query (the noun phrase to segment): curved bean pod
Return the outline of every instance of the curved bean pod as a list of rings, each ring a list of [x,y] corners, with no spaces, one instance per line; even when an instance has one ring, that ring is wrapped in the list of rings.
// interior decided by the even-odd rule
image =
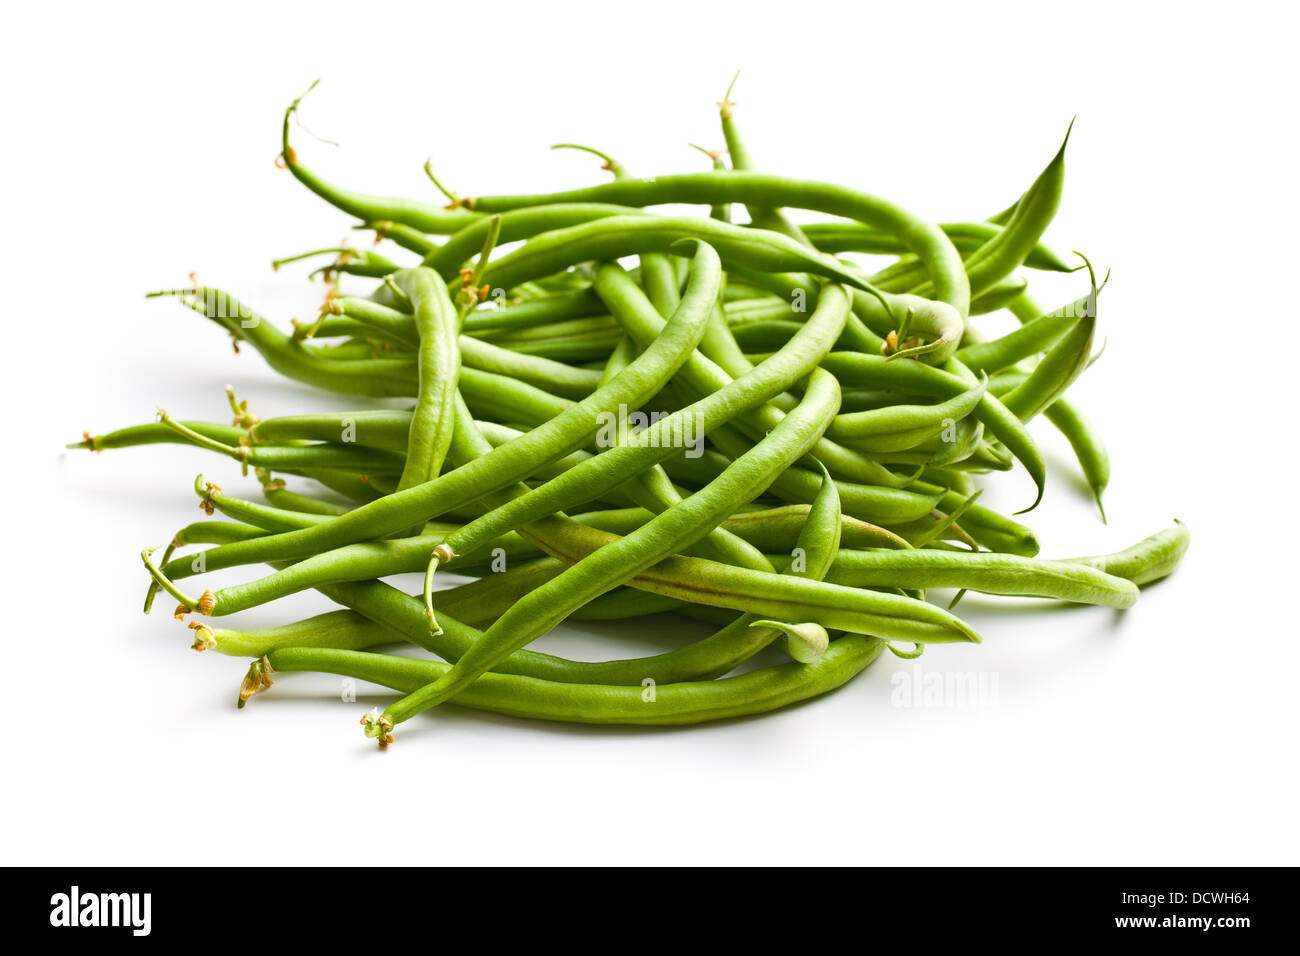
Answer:
[[[679,241],[691,239],[703,241],[714,247],[728,268],[738,266],[769,272],[807,272],[858,288],[869,294],[875,294],[874,288],[859,273],[780,234],[734,226],[714,220],[680,216],[648,216],[639,214],[610,217],[540,234],[515,251],[489,264],[483,280],[493,287],[509,288],[538,277],[549,275],[575,263],[594,260],[611,260],[627,255],[670,251]]]
[[[651,694],[641,687],[559,684],[514,675],[486,674],[456,698],[459,705],[517,717],[594,724],[669,725],[695,723],[764,713],[832,691],[855,677],[880,655],[884,642],[858,635],[847,635],[833,642],[824,656],[809,664],[792,662],[720,680],[657,685]],[[447,664],[357,651],[285,648],[267,654],[271,666],[278,671],[303,670],[342,674],[408,692],[443,678],[450,671]],[[389,739],[382,721],[376,718],[367,735]]]
[[[415,325],[419,335],[418,370],[418,392],[409,432],[405,464],[396,488],[400,491],[428,481],[440,472],[451,441],[453,426],[451,404],[456,391],[460,368],[460,356],[456,346],[459,329],[457,310],[441,277],[433,270],[421,268],[394,273],[393,280],[412,303]]]
[[[941,434],[945,428],[971,414],[982,400],[987,389],[987,379],[983,379],[978,385],[948,400],[932,405],[895,405],[882,410],[841,414],[832,425],[831,433],[838,438],[853,439],[857,447],[876,452],[904,451]]]
[[[1079,318],[1075,325],[1054,345],[1050,348],[1040,361],[1018,385],[999,397],[1004,405],[1023,422],[1027,422],[1055,402],[1088,366],[1092,359],[1091,349],[1096,325],[1096,311]]]
[[[1069,563],[1088,565],[1099,569],[1108,574],[1127,579],[1139,586],[1156,581],[1171,574],[1178,565],[1190,544],[1190,530],[1180,521],[1176,521],[1173,527],[1156,533],[1127,549],[1116,553],[1068,559]]]
[[[1138,598],[1137,586],[1131,582],[1082,563],[1043,561],[1013,555],[978,552],[944,551],[919,548],[903,551],[841,551],[827,576],[829,582],[852,586],[898,586],[909,588],[949,587],[995,594],[1049,598],[1123,609],[1132,606]]]
[[[890,235],[854,222],[805,223],[800,228],[814,246],[827,253],[856,252],[872,254],[908,254],[907,247]],[[939,223],[939,227],[963,256],[971,254],[997,235],[1002,229],[992,221]],[[1039,243],[1024,259],[1024,266],[1039,270],[1067,273],[1075,269],[1053,251]]]
[[[391,221],[403,224],[424,233],[435,234],[453,233],[481,217],[467,208],[445,209],[406,199],[373,196],[344,190],[327,183],[302,164],[289,142],[290,123],[302,100],[316,86],[314,82],[310,88],[291,103],[285,113],[282,134],[282,158],[286,168],[307,188],[330,204],[362,221],[371,222]]]
[[[1053,346],[1076,324],[1083,313],[1079,306],[1087,301],[1081,300],[1071,305],[1041,316],[1002,337],[986,342],[975,343],[963,346],[955,356],[974,372],[984,371],[991,375],[1008,368]]]
[[[648,179],[627,179],[588,188],[544,195],[479,197],[466,201],[472,208],[486,212],[500,212],[524,207],[563,202],[606,202],[639,207],[675,203],[715,205],[735,202],[777,208],[783,207],[807,209],[859,221],[894,236],[922,259],[940,298],[964,316],[968,313],[970,299],[969,284],[961,257],[943,231],[882,198],[831,184],[738,170],[664,176]]]
[[[501,214],[499,244],[505,244],[530,239],[539,234],[591,222],[605,218],[634,214],[638,211],[630,207],[604,203],[569,203],[546,206],[537,206]],[[449,281],[466,262],[479,251],[488,232],[486,216],[453,234],[443,245],[425,257],[421,264],[438,272]]]
[[[150,423],[126,427],[98,435],[85,434],[82,441],[66,444],[67,449],[86,449],[94,452],[164,443],[193,445],[193,441],[182,432],[161,423]],[[183,421],[179,422],[185,429],[227,446],[239,446],[250,434],[248,430],[238,427],[203,421]]]
[[[734,116],[734,103],[730,101],[731,92],[738,77],[737,72],[719,104],[720,123],[733,170],[757,171],[757,165],[740,135]],[[754,227],[772,230],[786,235],[804,245],[812,245],[797,226],[790,221],[778,208],[747,204],[746,208]]]
[[[989,289],[1021,265],[1036,245],[1057,211],[1063,187],[1065,151],[1073,125],[1073,120],[1057,153],[1016,205],[1015,210],[997,235],[974,252],[965,263],[972,297]],[[927,283],[913,290],[925,296],[933,286]]]
[[[196,648],[215,650],[223,655],[261,657],[281,648],[315,648],[358,651],[389,644],[405,643],[404,636],[384,626],[368,620],[350,610],[338,610],[323,613],[299,622],[266,629],[236,629],[203,627],[202,644],[196,644]]]
[[[1074,452],[1089,486],[1092,491],[1104,524],[1107,519],[1102,498],[1110,477],[1110,459],[1101,435],[1072,399],[1062,396],[1045,409],[1044,415],[1068,441]]]

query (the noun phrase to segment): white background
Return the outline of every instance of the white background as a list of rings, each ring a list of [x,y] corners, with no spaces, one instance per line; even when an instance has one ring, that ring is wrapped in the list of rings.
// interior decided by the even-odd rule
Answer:
[[[20,6],[7,13],[2,73],[5,452],[3,858],[8,863],[939,863],[1160,864],[1295,863],[1295,391],[1295,26],[1281,5],[711,4],[314,4],[225,4],[200,12],[167,5]],[[242,712],[232,705],[246,661],[190,652],[186,632],[165,614],[139,615],[145,578],[136,555],[200,516],[190,486],[196,470],[254,496],[231,462],[177,447],[90,455],[61,448],[81,434],[149,420],[157,403],[179,417],[226,418],[222,386],[232,382],[260,415],[356,404],[285,383],[189,311],[141,295],[199,278],[240,292],[280,323],[310,314],[321,293],[298,268],[271,274],[269,259],[338,241],[350,223],[274,167],[281,109],[319,75],[302,120],[338,149],[297,134],[302,158],[332,179],[359,189],[432,198],[419,166],[431,154],[444,181],[465,193],[542,190],[599,181],[605,176],[582,154],[547,152],[552,141],[592,142],[645,174],[702,168],[688,141],[721,146],[714,104],[738,67],[737,116],[762,167],[880,192],[933,219],[979,219],[1012,202],[1051,156],[1076,112],[1064,200],[1048,239],[1114,271],[1100,307],[1107,352],[1075,389],[1108,438],[1115,468],[1103,527],[1051,428],[1036,427],[1054,467],[1046,503],[1029,517],[1048,557],[1117,549],[1182,517],[1195,536],[1183,568],[1125,613],[972,598],[962,608],[986,643],[931,650],[925,669],[996,674],[998,699],[981,707],[893,707],[890,676],[911,666],[887,657],[838,694],[786,712],[727,725],[655,732],[540,726],[446,709],[410,722],[382,755],[356,725],[378,694],[342,704],[336,679],[287,674]],[[681,635],[647,632],[639,637],[552,636],[539,645],[581,657],[669,648]],[[325,606],[309,595],[241,617],[250,626],[297,619]],[[1029,481],[1019,472],[998,479],[991,503],[1013,511],[1030,499]],[[1035,285],[1055,305],[1083,291],[1078,276]]]

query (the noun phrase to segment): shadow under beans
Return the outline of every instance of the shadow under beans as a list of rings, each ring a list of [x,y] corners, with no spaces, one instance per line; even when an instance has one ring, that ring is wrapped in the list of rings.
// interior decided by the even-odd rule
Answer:
[[[1090,487],[1077,462],[1061,455],[1048,452],[1044,456],[1049,478],[1065,482],[1072,491],[1084,499],[1090,501],[1094,499],[1093,491]]]

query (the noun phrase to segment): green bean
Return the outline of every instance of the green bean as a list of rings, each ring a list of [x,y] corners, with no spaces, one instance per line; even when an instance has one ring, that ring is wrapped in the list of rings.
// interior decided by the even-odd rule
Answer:
[[[1035,248],[1058,208],[1063,187],[1065,151],[1073,125],[1072,121],[1057,154],[1021,198],[1013,213],[999,233],[974,252],[965,263],[972,297],[991,288],[1022,264],[1030,252]],[[925,296],[932,287],[929,282],[913,290]]]
[[[459,328],[459,320],[445,283],[433,270],[421,268],[396,273],[393,280],[413,304],[416,327],[419,333],[418,386],[417,401],[412,415],[405,461],[397,487],[399,491],[428,481],[439,474],[451,442],[453,420],[450,411],[460,372],[460,356],[456,344]],[[417,534],[418,527],[407,533]]]
[[[403,636],[382,625],[366,620],[350,610],[338,610],[324,613],[302,621],[271,628],[246,630],[201,627],[202,644],[196,644],[196,649],[213,649],[224,655],[262,657],[280,648],[322,648],[357,651],[384,645],[405,643]]]
[[[164,550],[163,562],[169,561],[175,550],[188,544],[211,544],[218,545],[250,540],[263,536],[266,532],[260,528],[241,523],[231,522],[204,521],[193,523],[184,527],[177,532]],[[151,580],[142,609],[145,614],[150,613],[159,588],[156,582]]]
[[[939,496],[910,489],[871,486],[837,480],[836,485],[845,513],[869,523],[895,524],[910,521],[925,515],[939,503]],[[819,482],[816,474],[803,468],[794,467],[788,469],[772,483],[772,491],[778,497],[791,504],[811,502],[817,493]],[[717,428],[710,433],[711,440],[728,456],[742,454],[747,442],[730,429]]]
[[[710,150],[692,143],[687,145],[709,158],[714,171],[724,171],[728,168],[722,158],[726,151],[719,150]],[[710,210],[710,218],[724,222],[731,222],[731,210],[728,204],[713,205]]]
[[[454,661],[482,636],[478,628],[487,626],[529,592],[559,574],[566,566],[564,562],[554,559],[535,549],[535,557],[514,561],[504,570],[494,570],[462,585],[434,592],[429,599],[442,625],[435,634],[430,631],[427,606],[421,596],[402,596],[403,604],[398,615],[399,627],[412,642],[424,645],[449,661]],[[527,662],[519,665],[518,672],[538,676]],[[349,598],[346,603],[367,614],[366,605]],[[382,621],[389,621],[389,611],[383,610],[371,615]],[[420,571],[427,560],[427,552],[420,556]],[[513,672],[508,665],[498,669]]]
[[[579,402],[575,403],[510,376],[462,366],[459,389],[477,417],[485,419],[508,419],[539,425],[543,425],[592,399],[595,393]]]
[[[1129,580],[1139,586],[1154,582],[1171,574],[1180,562],[1190,543],[1190,532],[1182,521],[1175,521],[1175,526],[1150,536],[1126,550],[1110,554],[1069,559],[1068,563],[1086,565],[1097,568],[1108,574]]]
[[[790,320],[758,320],[749,321],[733,326],[731,331],[737,344],[744,353],[768,352],[773,351],[783,345],[800,328],[800,323]]]
[[[971,551],[980,551],[980,545],[954,518],[955,510],[951,514],[936,510],[923,519],[896,528],[896,532],[912,547],[944,547],[943,542],[959,542]],[[964,503],[970,507],[969,502],[979,495],[979,490],[974,490]]]
[[[343,472],[323,470],[304,470],[298,474],[315,481],[330,490],[355,503],[365,503],[374,501],[386,494],[388,490],[381,480],[367,475],[356,475]]]
[[[962,526],[978,543],[991,550],[1024,557],[1034,557],[1041,548],[1037,538],[1031,529],[997,512],[979,505],[967,505],[967,497],[948,489],[940,500],[939,508],[950,513],[959,509],[963,510]],[[917,482],[915,486],[919,489],[930,490],[925,483]]]
[[[671,258],[661,253],[645,253],[640,256],[640,280],[647,298],[658,314],[665,319],[675,310],[680,301],[680,292],[674,267]],[[599,296],[599,290],[593,282],[593,288]]]
[[[151,423],[142,425],[130,426],[99,435],[91,435],[86,431],[81,442],[70,443],[65,446],[70,449],[85,449],[97,452],[108,450],[164,443],[193,445],[189,437],[162,423]],[[180,423],[190,431],[223,444],[237,446],[250,434],[243,428],[202,421],[185,421]]]
[[[555,340],[582,336],[595,337],[603,333],[618,332],[619,326],[612,316],[604,314],[570,319],[563,319],[522,328],[484,332],[480,338],[502,347],[517,350],[527,346],[556,345]]]
[[[1044,414],[1065,436],[1071,445],[1097,502],[1104,523],[1106,518],[1101,496],[1109,480],[1110,464],[1103,440],[1097,431],[1067,398],[1061,397],[1045,410]],[[1044,310],[1026,293],[1010,304],[1009,308],[1025,326],[1039,324]],[[1088,296],[1059,311],[1065,313],[1067,318],[1071,312],[1076,318],[1096,310],[1096,294],[1091,288]],[[1017,376],[1016,383],[1023,381],[1023,377]]]
[[[978,378],[966,366],[956,359],[950,359],[942,370],[918,363],[873,356],[838,352],[827,356],[823,365],[845,384],[898,388],[935,394],[942,398],[951,398],[966,391],[978,382]],[[1025,466],[1037,489],[1037,496],[1029,511],[1041,500],[1045,488],[1046,468],[1040,452],[1022,423],[993,393],[993,382],[972,414]]]
[[[538,355],[530,355],[522,350],[504,348],[499,345],[462,335],[458,340],[463,363],[477,369],[514,377],[520,381],[542,388],[564,398],[581,399],[591,394],[599,385],[601,375]]]
[[[873,410],[887,407],[892,404],[923,404],[929,396],[892,389],[874,388],[843,388],[842,413]]]
[[[318,344],[304,340],[303,349],[314,357],[340,363],[378,359],[381,355],[412,359],[415,355],[405,348],[395,349],[379,340],[379,337],[349,338],[341,342]]]
[[[572,613],[567,620],[572,621],[612,621],[685,610],[687,606],[675,599],[636,590],[626,586],[620,586],[598,597]],[[493,620],[506,610],[503,606],[489,621]],[[719,614],[730,615],[731,612],[720,611]],[[610,683],[615,681],[600,681],[595,683]],[[440,606],[434,606],[441,613]]]
[[[808,503],[740,511],[723,521],[723,527],[766,552],[788,551],[795,546],[800,529],[804,527],[811,507]],[[889,530],[842,514],[840,533],[845,547],[861,549],[872,548],[904,548],[910,546],[901,537]],[[644,524],[651,514],[644,509],[635,508],[610,511],[576,513],[571,517],[579,523],[602,531],[623,535]]]
[[[220,544],[253,539],[265,533],[262,529],[245,524],[234,522],[208,521],[200,521],[189,524],[178,531],[171,542],[173,549],[188,544]]]
[[[337,208],[363,221],[389,221],[405,225],[424,233],[437,234],[452,233],[479,219],[478,215],[466,208],[444,209],[410,200],[372,196],[343,190],[328,184],[301,163],[289,142],[290,123],[304,97],[316,86],[314,82],[310,88],[291,103],[284,116],[282,138],[282,161],[296,179],[314,193]]]
[[[724,314],[728,325],[734,328],[740,328],[747,324],[763,321],[780,321],[791,320],[798,315],[788,300],[770,296],[727,301],[724,307]]]
[[[920,480],[948,488],[968,498],[976,491],[971,477],[964,472],[947,468],[930,466],[923,469]]]
[[[595,156],[603,161],[601,169],[610,172],[615,179],[622,178],[628,175],[625,166],[604,151],[586,145],[571,143],[558,143],[551,146],[551,150],[563,149],[580,151]]]
[[[463,325],[464,332],[473,334],[530,328],[539,325],[569,319],[592,317],[600,315],[604,306],[589,287],[553,294],[541,299],[517,302],[497,308],[480,308],[466,318]]]
[[[757,165],[740,135],[734,119],[734,103],[730,99],[732,90],[739,75],[737,71],[719,105],[719,113],[722,130],[733,169],[744,171],[757,171]],[[777,208],[751,204],[745,204],[753,226],[781,233],[805,245],[811,246],[810,242],[797,227]]]
[[[956,351],[966,331],[964,317],[948,304],[909,294],[894,294],[888,299],[895,313],[902,311],[903,315],[896,328],[888,331],[883,350],[885,354],[895,359],[905,357],[918,358],[937,365],[947,361]],[[877,304],[858,294],[854,301],[855,313],[865,316],[878,309]],[[923,334],[927,339],[922,341],[917,333]]]
[[[816,248],[828,253],[853,252],[876,254],[907,254],[907,247],[891,236],[854,222],[805,223],[800,228]],[[991,222],[955,222],[938,224],[961,255],[971,254],[999,233],[1000,227]],[[1072,272],[1073,268],[1051,250],[1039,244],[1025,257],[1024,264],[1028,268],[1058,272]]]
[[[996,594],[1050,598],[1117,608],[1128,608],[1138,599],[1137,587],[1131,582],[1082,563],[1053,562],[1007,554],[955,552],[918,548],[907,550],[883,551],[841,551],[827,576],[829,582],[852,586],[898,586],[914,588],[951,587]]]
[[[611,259],[648,252],[667,252],[682,239],[697,239],[713,245],[729,269],[736,265],[767,271],[806,271],[874,293],[873,288],[855,271],[780,234],[734,226],[707,218],[631,215],[605,218],[540,234],[515,251],[490,264],[484,279],[494,287],[509,287],[579,262]]]
[[[224,455],[241,463],[245,470],[249,467],[275,471],[327,470],[371,474],[400,474],[403,464],[401,456],[380,448],[358,448],[324,445],[252,445],[245,439],[239,446],[230,446],[206,437],[174,420],[164,411],[159,411],[160,422],[195,445]]]
[[[305,590],[335,583],[386,577],[395,574],[421,572],[426,565],[429,553],[455,532],[455,525],[428,525],[422,533],[408,537],[350,545],[318,556],[308,557],[255,581],[228,586],[213,593],[213,604],[206,616],[225,616]],[[502,538],[482,543],[475,551],[466,553],[464,565],[470,567],[497,559],[511,562],[535,556],[538,550],[512,535],[513,541]],[[177,599],[193,608],[204,602],[189,603],[182,597]]]
[[[180,297],[183,304],[219,324],[239,341],[248,340],[272,368],[289,378],[329,390],[379,397],[408,396],[416,394],[416,367],[409,359],[381,359],[335,362],[313,355],[298,341],[274,328],[268,321],[228,294],[216,289],[201,287],[187,290],[173,290],[151,293],[150,297],[169,296]]]
[[[883,199],[835,185],[736,170],[615,181],[598,186],[547,195],[480,197],[466,201],[472,208],[486,212],[500,212],[524,207],[563,202],[608,202],[637,207],[673,203],[698,203],[711,205],[734,202],[779,208],[783,207],[809,209],[862,222],[896,237],[924,261],[940,299],[965,316],[969,307],[969,283],[959,254],[941,230]]]
[[[610,354],[622,337],[621,333],[615,328],[607,328],[541,341],[513,340],[500,340],[500,345],[521,356],[528,356],[543,360],[573,364],[578,364],[602,360]]]
[[[1000,397],[1004,405],[1022,421],[1027,422],[1058,399],[1092,361],[1091,349],[1096,323],[1096,315],[1094,311],[1079,318],[1073,327],[1053,345],[1022,382]]]
[[[804,525],[811,507],[805,503],[732,515],[723,526],[766,552],[784,550],[795,543],[796,529]],[[908,548],[908,543],[892,531],[860,520],[848,515],[840,515],[840,532],[845,546],[853,548]],[[589,521],[584,522],[594,527],[602,527]]]
[[[1089,486],[1092,491],[1104,524],[1106,519],[1102,496],[1109,482],[1110,472],[1110,460],[1101,436],[1072,399],[1062,396],[1045,409],[1044,415],[1061,433],[1071,445]]]
[[[318,341],[333,338],[346,337],[352,348],[346,351],[336,344],[328,347],[317,347],[314,352],[324,358],[376,358],[379,352],[391,352],[406,358],[405,353],[414,353],[414,349],[405,338],[352,319],[325,314],[309,326],[294,321],[294,337],[300,341]],[[370,349],[367,354],[355,354],[362,344]]]
[[[957,358],[974,371],[984,371],[992,374],[1011,367],[1023,360],[1051,347],[1076,325],[1086,309],[1090,299],[1083,299],[1055,311],[1043,315],[998,339],[964,346],[957,352]]]
[[[419,331],[413,316],[400,310],[383,305],[369,299],[352,296],[340,296],[327,302],[329,314],[350,319],[376,334],[384,336],[387,340],[399,343],[413,350],[418,349],[421,341]]]
[[[736,275],[729,275],[727,286],[724,292],[724,303],[731,303],[753,299],[768,298],[771,294],[766,288],[760,286],[755,282],[748,280]]]
[[[271,479],[268,475],[263,477],[263,495],[270,504],[284,510],[289,510],[312,514],[336,516],[348,510],[348,506],[316,498],[288,490],[280,479]]]
[[[878,592],[722,565],[704,559],[677,556],[662,560],[627,582],[636,588],[698,604],[748,611],[767,617],[790,621],[813,621],[826,627],[931,643],[943,643],[980,640],[973,630],[960,620],[924,602]],[[557,533],[546,542],[545,549],[574,563],[612,542],[612,536],[572,522],[557,528]]]
[[[884,643],[876,639],[849,634],[832,643],[826,654],[810,665],[793,662],[719,680],[656,685],[652,693],[641,687],[558,685],[532,678],[488,673],[456,699],[461,706],[514,716],[578,723],[650,725],[688,724],[764,713],[832,691],[855,677],[879,656]],[[406,692],[442,678],[449,670],[446,664],[361,651],[286,648],[272,651],[267,657],[275,671],[305,670],[330,672],[378,683]],[[367,734],[391,743],[391,724],[376,713],[368,716]]]
[[[378,581],[344,583],[326,586],[320,590],[332,599],[353,608],[369,619],[448,660],[456,661],[483,633],[458,619],[490,621],[534,588],[558,575],[567,564],[554,558],[543,558],[450,590],[437,592],[434,597],[442,628],[441,633],[430,635],[425,608],[420,600]],[[703,678],[720,667],[726,672],[724,653],[732,653],[725,647],[706,654],[699,642],[677,650],[648,657],[602,662],[579,662],[529,650],[517,650],[499,662],[494,671],[569,683],[594,683],[640,685],[643,681],[662,683]],[[653,595],[644,595],[659,603],[657,609],[680,603]],[[574,616],[592,620],[585,613],[599,602],[589,604]],[[643,603],[631,611],[644,614],[648,607]]]
[[[398,269],[397,265],[383,256],[364,250],[357,250],[347,246],[336,246],[310,250],[271,261],[272,271],[277,271],[285,265],[325,255],[332,255],[336,257],[332,264],[313,273],[345,273],[371,277],[380,277]]]
[[[811,505],[792,552],[791,572],[816,581],[824,580],[842,544],[842,512],[837,488],[828,471],[822,465],[820,491]],[[792,627],[782,622],[747,620],[752,615],[746,615],[732,625],[733,627],[760,628],[759,635],[766,636],[774,628],[783,635],[785,652],[796,661],[809,663],[824,654],[828,646],[826,631],[817,624],[805,625],[817,630],[818,635],[810,640],[800,628],[804,625]]]
[[[1024,277],[1012,275],[1001,280],[972,299],[971,316],[986,314],[1001,310],[1025,291],[1028,284]]]
[[[999,452],[984,438],[984,425],[970,415],[960,418],[939,418],[939,429],[917,443],[901,449],[892,451],[879,450],[874,438],[859,439],[849,438],[844,439],[846,445],[866,453],[887,464],[926,467],[941,467],[945,466],[1009,470],[1012,465],[1010,457]],[[885,434],[883,441],[900,443],[911,440],[896,434]],[[903,476],[904,484],[911,484],[911,476]],[[881,427],[889,426],[889,422],[885,419]],[[951,402],[960,404],[957,398]]]
[[[607,381],[616,375],[632,361],[639,352],[635,342],[629,337],[625,335],[615,347],[602,366],[602,382]]]
[[[316,413],[275,417],[261,420],[252,426],[248,434],[254,443],[273,444],[300,441],[314,441],[360,445],[405,453],[412,416],[412,412],[383,409],[368,409],[338,413]]]
[[[366,230],[373,231],[375,235],[374,240],[376,245],[385,240],[391,241],[400,247],[423,257],[427,255],[437,248],[436,244],[421,231],[407,225],[390,221],[381,221],[362,224],[352,227],[357,230]]]
[[[963,496],[965,500],[950,512],[946,514],[939,512],[935,524],[909,541],[914,548],[928,547],[932,542],[953,538],[970,542],[969,536],[958,523],[959,519],[976,506],[975,502],[983,493],[983,489],[976,489]],[[972,545],[971,550],[978,551],[978,545]]]
[[[678,503],[682,499],[661,467],[656,464],[613,491],[623,494],[646,509],[646,518]],[[718,528],[713,530],[695,546],[698,553],[715,560],[763,570],[771,570],[771,565],[758,549],[724,529]],[[475,422],[474,424],[488,441],[481,446],[478,453],[486,453],[496,446],[521,434],[505,426]],[[548,479],[591,457],[583,452],[576,452],[555,464],[562,467],[552,473],[538,475]],[[640,521],[630,527],[638,527],[645,522]]]
[[[989,217],[986,221],[991,224],[999,226],[1004,226],[1010,221],[1017,209],[1023,196],[1023,193],[1017,200],[996,214]]]
[[[219,486],[205,480],[203,475],[199,474],[194,481],[194,490],[200,501],[200,509],[210,515],[217,511],[236,520],[263,530],[275,532],[312,526],[324,523],[330,519],[329,515],[294,511],[235,498],[224,494]]]
[[[982,400],[987,389],[987,378],[976,386],[946,401],[931,405],[897,405],[884,409],[839,415],[829,431],[835,438],[852,438],[858,447],[879,452],[903,451],[937,436],[973,412]]]
[[[635,214],[636,210],[626,206],[597,203],[575,203],[550,206],[539,206],[501,214],[501,232],[499,242],[503,244],[534,238],[538,234],[616,216]],[[487,231],[486,219],[480,219],[455,233],[442,246],[426,256],[421,264],[438,272],[449,281],[470,257],[479,251]]]

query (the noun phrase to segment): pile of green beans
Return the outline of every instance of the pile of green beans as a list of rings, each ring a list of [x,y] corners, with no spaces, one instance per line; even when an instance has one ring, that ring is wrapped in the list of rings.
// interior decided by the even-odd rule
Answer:
[[[310,170],[289,142],[302,97],[284,113],[280,165],[393,253],[334,247],[277,259],[275,268],[326,255],[320,316],[285,331],[220,289],[196,286],[163,292],[211,321],[290,380],[321,390],[390,401],[342,413],[309,412],[259,420],[227,387],[232,423],[171,417],[92,436],[70,446],[97,451],[156,444],[190,445],[234,460],[261,485],[261,499],[238,497],[199,476],[194,490],[207,519],[184,526],[163,550],[145,548],[146,613],[165,591],[197,648],[253,659],[239,690],[239,707],[284,671],[317,671],[385,685],[401,695],[362,717],[366,735],[387,746],[398,723],[444,702],[516,717],[588,723],[677,725],[767,712],[841,687],[887,650],[911,658],[930,645],[981,640],[953,609],[965,591],[1128,609],[1144,586],[1173,572],[1190,540],[1180,522],[1117,554],[1045,561],[1031,528],[977,500],[994,474],[1024,467],[1042,500],[1048,471],[1028,424],[1040,415],[1067,439],[1100,510],[1111,467],[1101,436],[1066,390],[1093,362],[1099,286],[1086,258],[1075,265],[1043,242],[1063,194],[1065,142],[1011,208],[984,221],[932,223],[881,197],[839,185],[761,172],[740,135],[729,89],[719,111],[724,142],[706,170],[639,178],[601,151],[564,144],[600,156],[614,181],[558,193],[459,197],[427,174],[446,202],[381,197],[344,190]],[[538,652],[528,646],[565,620],[594,622],[614,642],[633,618],[678,631],[682,617],[711,632],[663,653],[631,659],[596,647],[584,662]],[[218,627],[215,619],[311,589],[340,607],[298,622],[257,630]],[[1033,271],[1087,275],[1087,292],[1061,308],[1045,308],[1028,291]],[[264,563],[270,572],[196,595],[187,580],[218,570]],[[1013,332],[988,339],[971,318],[1006,311],[1017,321]],[[423,591],[411,595],[384,580],[406,572],[424,573]],[[668,204],[700,207],[696,215],[655,211]],[[946,606],[932,599],[934,588],[957,592]],[[472,580],[453,586],[442,567]]]

